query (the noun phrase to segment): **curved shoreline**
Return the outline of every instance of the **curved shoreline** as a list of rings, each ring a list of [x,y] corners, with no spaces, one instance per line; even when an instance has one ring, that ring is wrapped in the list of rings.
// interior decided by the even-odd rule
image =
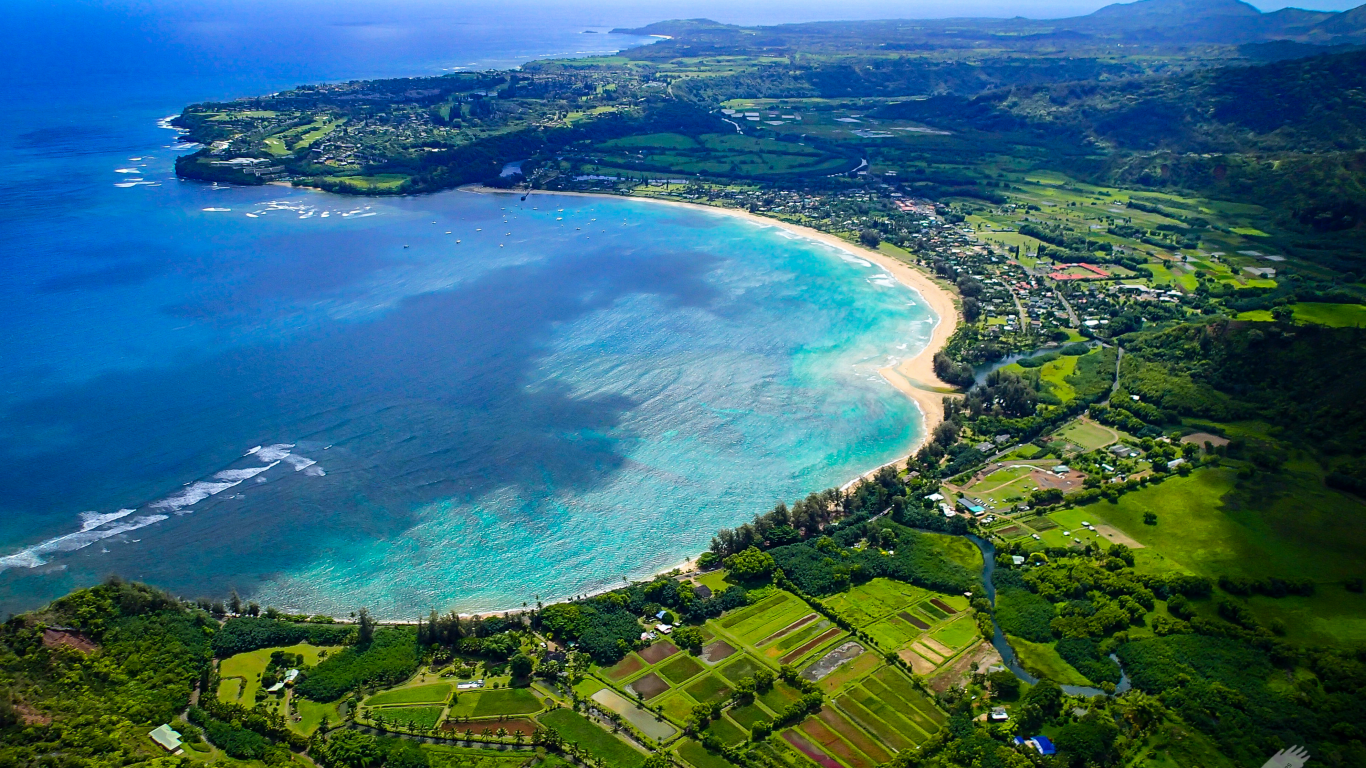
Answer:
[[[936,317],[934,328],[924,348],[912,356],[893,365],[880,368],[879,372],[888,383],[913,401],[922,415],[925,430],[909,453],[862,473],[841,487],[847,488],[885,466],[904,461],[923,445],[932,431],[944,419],[943,396],[956,389],[936,376],[933,365],[934,355],[943,349],[962,318],[955,296],[921,271],[889,255],[845,240],[835,235],[770,217],[762,216],[740,209],[640,196],[585,192],[537,191],[535,195],[558,195],[641,201],[711,212],[744,220],[758,225],[777,227],[800,237],[842,250],[851,255],[871,261],[918,295]],[[485,194],[521,195],[521,192],[470,185],[461,187],[457,191]]]
[[[832,234],[739,209],[640,196],[564,191],[543,191],[534,194],[545,196],[557,195],[643,201],[726,215],[759,225],[776,227],[803,238],[829,246],[874,263],[903,285],[917,294],[935,316],[935,324],[925,346],[916,354],[893,365],[880,368],[879,372],[889,384],[911,400],[923,416],[924,431],[907,453],[861,473],[840,487],[844,491],[885,467],[904,462],[924,445],[935,427],[944,420],[943,396],[956,389],[940,379],[934,371],[933,356],[944,348],[961,320],[959,306],[953,294],[919,270],[891,256],[844,240]],[[456,190],[477,194],[518,195],[522,192],[468,184]],[[620,586],[604,586],[560,599],[544,601],[546,605],[566,602],[615,590]],[[655,570],[651,575],[691,571],[693,558],[687,558],[671,566]],[[507,612],[495,610],[461,615],[474,617]]]

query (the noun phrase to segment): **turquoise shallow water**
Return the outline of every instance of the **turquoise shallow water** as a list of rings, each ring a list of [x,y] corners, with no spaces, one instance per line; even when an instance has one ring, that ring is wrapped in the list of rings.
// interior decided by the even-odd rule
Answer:
[[[775,503],[835,484],[906,451],[920,429],[915,408],[876,375],[876,367],[920,348],[931,320],[912,294],[865,263],[779,231],[714,214],[629,201],[534,196],[528,201],[455,192],[419,198],[360,200],[286,188],[218,189],[173,178],[174,134],[156,123],[190,101],[260,93],[321,79],[437,73],[451,67],[508,66],[531,57],[605,51],[642,41],[581,31],[629,22],[565,3],[534,18],[503,6],[275,4],[266,30],[217,5],[190,0],[137,5],[63,3],[16,6],[0,56],[7,116],[0,130],[0,450],[0,611],[20,611],[117,572],[193,596],[239,592],[282,607],[344,613],[366,604],[383,617],[410,617],[431,607],[485,610],[580,593],[653,571],[702,550],[715,528],[737,524]]]
[[[60,318],[28,328],[49,362],[44,392],[13,397],[0,427],[23,440],[10,443],[6,486],[52,534],[13,546],[0,578],[13,595],[40,594],[116,572],[191,594],[237,590],[280,607],[342,613],[366,604],[382,616],[401,617],[429,607],[482,611],[584,592],[659,569],[702,550],[717,527],[735,525],[772,504],[838,483],[906,451],[919,432],[919,413],[875,369],[922,347],[934,322],[916,295],[864,260],[779,230],[711,212],[626,200],[534,195],[530,200],[459,192],[396,200],[356,200],[284,188],[221,190],[175,182],[145,192],[164,196],[165,225],[189,234],[170,263],[134,280],[101,272],[67,278],[54,295],[87,294],[69,321],[98,314],[102,323],[88,334],[71,333]]]

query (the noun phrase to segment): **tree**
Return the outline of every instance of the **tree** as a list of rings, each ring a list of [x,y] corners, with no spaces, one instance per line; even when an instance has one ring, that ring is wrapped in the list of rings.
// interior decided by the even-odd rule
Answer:
[[[965,319],[970,323],[976,322],[979,318],[981,313],[981,306],[979,300],[973,297],[965,297],[962,301],[962,309]]]
[[[236,615],[243,615],[243,602],[235,589],[232,590],[228,605],[231,612]]]
[[[341,730],[329,736],[322,751],[324,763],[335,768],[368,768],[381,762],[383,755],[375,737],[352,730]]]
[[[370,615],[367,608],[361,608],[358,614],[358,639],[357,644],[361,646],[369,645],[373,641],[376,622]]]
[[[1153,512],[1149,511],[1144,513],[1143,517],[1143,521],[1145,525],[1155,526],[1158,521],[1158,516]]]
[[[684,649],[695,654],[701,651],[702,645],[702,635],[701,630],[697,627],[687,626],[689,627],[680,627],[674,630],[672,637],[675,644]]]
[[[760,551],[757,547],[751,546],[749,548],[726,559],[726,563],[732,575],[740,579],[747,579],[765,576],[772,572],[775,566],[775,562],[771,554]]]
[[[859,235],[859,240],[865,245],[871,248],[878,248],[882,239],[881,233],[874,229],[870,228],[864,228]]]
[[[524,678],[530,675],[534,667],[533,661],[527,654],[519,652],[510,659],[509,664],[509,668],[510,672],[514,678]]]

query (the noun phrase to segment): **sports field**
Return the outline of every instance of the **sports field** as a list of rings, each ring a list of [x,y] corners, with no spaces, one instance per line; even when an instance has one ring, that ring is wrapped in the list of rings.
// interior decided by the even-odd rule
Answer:
[[[1112,428],[1084,419],[1078,419],[1055,434],[1078,446],[1086,451],[1096,450],[1119,441],[1120,433]]]

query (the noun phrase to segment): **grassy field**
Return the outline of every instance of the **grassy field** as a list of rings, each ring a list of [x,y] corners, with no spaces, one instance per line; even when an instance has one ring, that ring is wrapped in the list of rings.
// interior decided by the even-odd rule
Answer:
[[[1333,327],[1366,327],[1366,306],[1355,304],[1307,303],[1297,303],[1292,305],[1294,322],[1302,324],[1315,324]],[[1273,318],[1269,310],[1255,310],[1237,314],[1237,319],[1250,321],[1271,322]]]
[[[445,703],[449,697],[452,689],[451,683],[438,683],[403,687],[383,691],[368,698],[364,703],[369,706],[378,706],[398,704],[426,704]]]
[[[567,742],[577,745],[607,765],[623,768],[640,768],[646,756],[571,709],[560,708],[550,711],[539,718],[540,722],[557,733]]]
[[[358,191],[379,191],[397,189],[408,177],[402,174],[378,174],[367,176],[351,176],[323,177],[326,181],[340,184]]]
[[[1119,438],[1119,433],[1109,427],[1086,420],[1080,418],[1055,434],[1088,451],[1095,450],[1117,442]]]
[[[679,757],[694,768],[732,768],[732,764],[724,759],[707,751],[702,745],[691,739],[684,739],[678,745],[676,751]]]
[[[303,644],[286,647],[268,648],[235,655],[220,662],[219,671],[221,678],[225,681],[229,678],[240,678],[242,682],[236,701],[243,704],[249,708],[254,706],[255,694],[259,688],[260,677],[268,665],[272,653],[278,651],[301,655],[305,666],[317,665],[321,653],[337,651],[337,647],[327,648]],[[232,693],[231,688],[226,688],[220,684],[219,693],[221,700],[232,701],[222,697],[226,693]]]
[[[406,729],[415,728],[419,730],[425,730],[433,728],[440,722],[444,706],[397,706],[374,710],[371,714],[372,718],[383,717],[385,722],[398,724],[399,727]]]
[[[1061,658],[1051,644],[1036,643],[1013,636],[1008,636],[1008,641],[1016,653],[1020,665],[1037,677],[1050,679],[1060,684],[1090,686],[1091,682]]]
[[[522,715],[534,713],[542,709],[542,703],[531,690],[524,688],[503,688],[459,693],[450,709],[451,717],[462,717],[467,716],[477,718],[513,715]]]
[[[306,736],[310,735],[319,728],[325,718],[331,724],[339,723],[342,719],[340,709],[341,702],[320,703],[299,697],[294,697],[294,703],[301,720],[296,722],[289,718],[289,727],[293,730]]]
[[[1318,465],[1291,462],[1281,472],[1240,483],[1233,468],[1208,468],[1124,495],[1116,504],[1096,504],[1054,515],[1063,525],[1077,522],[1073,518],[1114,525],[1153,551],[1138,550],[1137,566],[1151,570],[1172,569],[1202,574],[1216,579],[1220,576],[1307,578],[1319,585],[1313,598],[1255,599],[1252,604],[1262,618],[1281,618],[1287,625],[1287,638],[1310,642],[1351,643],[1366,639],[1366,597],[1344,590],[1342,581],[1361,574],[1360,553],[1366,542],[1366,504],[1324,486]],[[1148,511],[1157,514],[1157,525],[1144,525],[1142,516]]]

